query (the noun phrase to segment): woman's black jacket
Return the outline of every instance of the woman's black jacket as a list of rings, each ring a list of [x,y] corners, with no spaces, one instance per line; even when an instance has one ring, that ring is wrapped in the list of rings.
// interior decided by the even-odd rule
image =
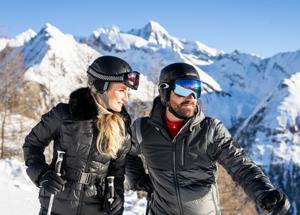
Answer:
[[[65,152],[62,167],[62,178],[67,181],[64,191],[60,192],[55,197],[52,210],[53,214],[83,215],[84,214],[95,215],[103,214],[103,208],[104,194],[106,191],[106,177],[110,175],[115,176],[115,188],[117,193],[124,199],[124,189],[123,185],[124,179],[124,174],[125,158],[131,146],[129,134],[127,134],[126,140],[116,159],[113,159],[107,155],[99,154],[96,148],[96,142],[98,134],[98,130],[96,125],[97,117],[97,108],[88,88],[81,88],[71,93],[69,104],[60,103],[47,113],[43,115],[41,120],[31,131],[26,138],[23,147],[25,160],[27,168],[27,173],[33,182],[38,186],[40,177],[43,173],[50,169],[54,170],[57,156],[57,150],[61,150]],[[42,211],[48,208],[50,194],[41,188],[39,194]],[[53,139],[53,157],[52,162],[48,165],[45,160],[44,150],[49,144]],[[130,118],[124,107],[121,113],[126,122],[126,127],[130,128]]]

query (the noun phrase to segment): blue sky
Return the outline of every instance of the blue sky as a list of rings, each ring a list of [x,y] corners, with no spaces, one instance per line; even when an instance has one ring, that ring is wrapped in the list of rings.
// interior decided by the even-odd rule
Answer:
[[[255,53],[264,57],[268,57],[280,52],[300,50],[300,1],[294,0],[211,0],[204,1],[198,0],[173,1],[169,0],[152,1],[132,0],[72,0],[48,0],[41,1],[35,0],[10,0],[0,2],[0,34],[8,36],[14,36],[30,28],[38,32],[47,21],[56,26],[65,33],[70,33],[77,36],[88,36],[98,27],[119,26],[124,32],[133,28],[142,28],[150,19],[159,22],[171,35],[181,38],[200,41],[209,46],[229,52],[236,50],[248,53]]]

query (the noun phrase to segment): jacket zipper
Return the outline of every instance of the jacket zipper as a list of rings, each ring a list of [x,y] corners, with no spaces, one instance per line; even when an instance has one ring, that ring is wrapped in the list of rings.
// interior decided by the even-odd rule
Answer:
[[[173,169],[174,181],[176,194],[180,212],[181,215],[183,215],[183,212],[181,202],[180,194],[179,189],[177,176],[176,161],[176,143],[175,145],[173,141],[172,149],[173,147]]]
[[[173,160],[173,169],[175,189],[178,203],[180,212],[181,215],[184,215],[182,205],[181,199],[180,192],[178,184],[177,174],[176,161],[176,140],[177,136],[181,133],[188,123],[186,123],[180,130],[174,138],[172,142]],[[184,158],[184,154],[182,151],[181,156],[181,163],[183,163]],[[182,150],[184,150],[184,146],[182,146]],[[185,144],[185,140],[182,144],[184,145]]]
[[[172,141],[172,145],[173,161],[173,169],[174,181],[176,194],[180,212],[180,215],[184,215],[182,205],[179,188],[178,183],[177,175],[176,160],[176,141],[175,141],[177,137],[184,129],[189,123],[187,121],[186,123],[180,130],[177,134]],[[156,127],[158,126],[154,123],[150,123],[155,127],[158,128],[163,136],[166,136],[170,139],[169,135],[166,135],[166,133],[164,133],[162,128],[159,127],[161,126]],[[182,151],[181,158],[183,161],[184,159],[184,154]],[[184,147],[183,145],[183,149],[184,151]],[[184,143],[182,144],[185,144],[185,140]],[[181,164],[183,162],[182,160]]]
[[[187,143],[187,138],[185,138],[183,144],[182,143],[181,156],[181,165],[183,168],[185,161],[184,163],[185,159],[185,146]]]

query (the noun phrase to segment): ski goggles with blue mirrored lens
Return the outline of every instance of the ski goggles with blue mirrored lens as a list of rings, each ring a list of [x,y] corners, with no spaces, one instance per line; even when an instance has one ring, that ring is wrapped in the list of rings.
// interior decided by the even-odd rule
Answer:
[[[180,96],[184,96],[185,97],[191,95],[189,94],[195,95],[193,96],[197,99],[200,98],[201,94],[202,85],[200,81],[198,80],[193,80],[187,79],[189,80],[176,80],[174,83],[174,93]]]

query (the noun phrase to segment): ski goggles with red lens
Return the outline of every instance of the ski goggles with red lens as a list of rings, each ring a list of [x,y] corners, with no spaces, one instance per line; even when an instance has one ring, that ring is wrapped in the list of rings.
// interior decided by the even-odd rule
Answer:
[[[124,83],[129,87],[133,89],[137,90],[137,89],[139,85],[139,81],[140,73],[135,71],[127,73],[124,76]]]
[[[139,79],[140,73],[136,71],[133,71],[119,75],[109,75],[103,74],[96,72],[93,68],[89,67],[89,69],[87,73],[94,77],[96,79],[98,79],[109,82],[122,82],[130,88],[134,89],[135,90],[138,88],[139,84]]]
[[[200,98],[201,94],[202,85],[200,81],[198,80],[193,80],[188,79],[184,80],[178,80],[174,81],[174,86],[173,90],[175,94],[185,97],[190,95],[191,93],[196,99]]]

